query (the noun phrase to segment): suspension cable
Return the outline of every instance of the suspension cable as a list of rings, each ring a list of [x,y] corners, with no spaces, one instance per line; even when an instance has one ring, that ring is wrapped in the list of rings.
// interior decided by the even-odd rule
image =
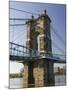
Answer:
[[[32,13],[27,11],[21,10],[14,8],[10,8],[10,9],[22,12],[34,15],[40,15],[36,13]]]
[[[23,26],[27,24],[25,24],[10,24],[10,26]]]
[[[57,33],[52,25],[51,26],[52,30],[59,40],[63,42],[61,43],[65,43],[61,36]]]
[[[24,21],[28,20],[32,20],[29,18],[9,18],[9,20],[26,20]]]

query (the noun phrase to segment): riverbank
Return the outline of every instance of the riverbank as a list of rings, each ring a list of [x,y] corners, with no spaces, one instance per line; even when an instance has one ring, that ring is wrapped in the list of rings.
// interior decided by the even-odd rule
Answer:
[[[9,79],[10,81],[10,88],[23,88],[23,78],[11,78]],[[62,86],[66,85],[66,76],[64,75],[55,75],[55,86]]]

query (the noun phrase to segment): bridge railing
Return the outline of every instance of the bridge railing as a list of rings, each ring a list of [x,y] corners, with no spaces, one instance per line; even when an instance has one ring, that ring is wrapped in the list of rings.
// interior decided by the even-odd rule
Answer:
[[[27,57],[37,57],[38,55],[38,54],[37,50],[34,50],[30,48],[28,48],[24,46],[20,45],[10,42],[10,46],[9,44],[10,48],[10,55],[20,56]]]
[[[40,54],[41,59],[42,58],[47,58],[54,59],[57,60],[55,59],[62,60],[66,60],[66,55],[53,53],[51,52],[46,53],[48,52],[43,52],[41,53]]]
[[[66,59],[66,55],[58,54],[53,53],[51,52],[52,53],[48,52],[49,53],[43,52],[41,53],[36,50],[34,50],[30,48],[28,48],[24,46],[20,45],[10,42],[10,55],[15,56],[19,56],[29,58],[27,57],[32,58],[36,59],[35,58],[37,59],[44,58],[48,58],[52,60],[56,60],[60,61],[58,60],[65,61]]]

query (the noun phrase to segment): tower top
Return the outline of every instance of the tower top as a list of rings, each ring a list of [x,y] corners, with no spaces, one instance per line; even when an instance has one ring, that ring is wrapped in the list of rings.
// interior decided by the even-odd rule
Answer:
[[[31,15],[33,21],[34,17],[32,14],[32,17]]]
[[[26,24],[31,23],[32,23],[33,20],[34,22],[34,16],[32,15],[30,20],[26,21]]]
[[[51,23],[51,20],[47,13],[47,10],[45,9],[43,14],[42,14],[35,20],[38,20],[42,18],[43,16],[46,20],[47,18]]]
[[[47,13],[47,10],[45,8],[44,12],[46,16]]]

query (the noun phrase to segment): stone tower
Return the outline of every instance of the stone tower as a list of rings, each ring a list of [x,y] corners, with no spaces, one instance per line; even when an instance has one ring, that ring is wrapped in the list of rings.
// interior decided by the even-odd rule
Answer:
[[[44,53],[46,58],[47,54],[53,55],[52,54],[52,50],[51,41],[51,37],[50,26],[51,20],[49,16],[47,14],[46,9],[44,12],[44,14],[43,14],[39,17],[38,18],[36,21],[38,24],[36,30],[36,32],[37,30],[39,34],[40,46],[39,44],[40,48],[39,46],[40,50],[40,55],[42,55],[43,57]],[[36,86],[48,86],[52,85],[50,86],[54,85],[54,72],[53,67],[54,69],[53,64],[53,62],[49,60],[46,60],[45,58],[41,58],[43,59],[38,60],[37,67],[37,72],[36,70],[37,74],[35,74],[36,79],[37,77]]]
[[[35,25],[36,23],[33,16],[32,15],[32,19],[27,22],[27,30],[28,28],[27,33],[26,46],[28,48],[30,48],[36,50],[38,49],[38,45],[37,40],[38,33],[35,29]],[[35,86],[34,82],[35,82],[33,71],[34,65],[34,59],[33,61],[25,62],[24,63],[24,77],[23,86],[26,87],[34,87]],[[31,53],[31,52],[32,51],[28,52]]]
[[[40,16],[36,19],[35,20],[33,16],[32,15],[32,19],[27,22],[28,32],[27,30],[27,35],[26,46],[29,48],[33,48],[31,49],[37,50],[38,48],[37,37],[39,34],[40,46],[40,55],[43,55],[45,53],[50,53],[51,56],[52,54],[51,39],[50,29],[50,25],[51,21],[49,17],[46,12],[46,11],[45,9],[45,13]],[[45,59],[46,58],[41,58],[41,59],[34,61],[24,62],[24,74],[23,78],[24,76],[23,83],[23,87],[40,87],[47,86],[52,85],[50,86],[54,85],[54,79],[53,66],[53,62],[50,61]]]
[[[37,31],[39,32],[40,42],[40,53],[45,53],[43,52],[48,53],[50,53],[48,52],[52,53],[51,40],[50,26],[51,20],[47,14],[46,15],[46,11],[45,9],[45,13],[40,16],[37,20],[38,25],[37,26]]]

